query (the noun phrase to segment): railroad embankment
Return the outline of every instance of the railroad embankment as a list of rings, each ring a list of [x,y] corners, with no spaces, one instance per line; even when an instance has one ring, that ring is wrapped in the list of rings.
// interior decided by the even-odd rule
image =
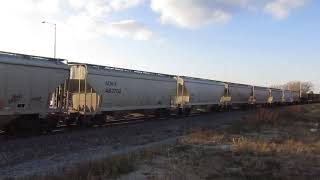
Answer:
[[[4,171],[9,178],[19,174],[21,179],[140,179],[160,180],[165,179],[247,179],[317,179],[320,175],[320,104],[311,104],[309,105],[302,105],[253,110],[249,111],[238,111],[226,113],[218,113],[181,119],[150,122],[124,127],[117,127],[79,132],[63,135],[43,137],[23,140],[24,146],[28,143],[42,141],[44,148],[50,150],[37,158],[33,157],[20,161],[7,161],[12,163],[1,166],[8,170]],[[59,148],[58,143],[55,147],[47,139],[60,139],[60,145],[65,145]],[[30,152],[20,149],[14,153],[21,153],[25,152],[24,156]],[[16,142],[9,142],[13,148]]]

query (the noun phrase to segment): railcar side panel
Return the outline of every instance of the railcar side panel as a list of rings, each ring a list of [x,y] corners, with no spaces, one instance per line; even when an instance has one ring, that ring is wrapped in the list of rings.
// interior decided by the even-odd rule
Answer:
[[[293,94],[293,101],[296,102],[300,102],[300,92],[296,92],[294,91],[292,92]]]
[[[7,82],[6,81],[7,77],[6,79],[7,73],[7,69],[5,65],[0,63],[0,112],[2,112],[7,105],[6,91],[7,93],[6,86]]]
[[[102,73],[98,71],[88,69],[89,71],[87,78],[88,83],[96,90],[98,94],[102,95],[101,102],[101,111],[131,110],[145,109],[149,109],[172,108],[172,100],[176,93],[177,81],[172,77],[156,77],[144,75],[131,74],[126,72],[109,72],[107,71]]]
[[[286,103],[288,103],[299,102],[300,100],[300,93],[298,92],[286,90],[285,92],[284,90],[284,98]]]
[[[56,64],[56,62],[42,63],[44,60],[34,60],[23,57],[10,56],[6,55],[5,56],[1,55],[0,59],[0,128],[1,128],[12,120],[22,115],[39,115],[46,116],[47,112],[58,110],[56,109],[49,109],[49,97],[54,91],[56,87],[57,87],[67,79],[69,72],[68,67],[62,63]]]
[[[8,104],[7,95],[7,90],[6,86],[7,82],[7,66],[3,64],[0,63],[0,127],[1,129],[3,125],[7,124],[14,118],[13,116],[9,116],[9,113],[7,109]]]
[[[294,93],[293,95],[292,91],[286,90],[284,92],[284,102],[287,103],[292,103],[294,100]]]
[[[233,84],[229,84],[229,92],[231,95],[232,99],[232,103],[235,104],[245,104],[249,102],[250,96],[252,96],[252,86],[247,85]]]
[[[273,99],[273,103],[282,103],[283,99],[283,91],[279,89],[273,89],[271,90]]]
[[[59,84],[62,84],[68,76],[68,71],[63,69],[50,69],[37,67],[33,67],[17,65],[5,65],[1,64],[0,66],[5,67],[2,72],[3,75],[1,83],[1,89],[2,93],[1,100],[3,108],[2,109],[2,113],[15,114],[22,114],[43,113],[48,111],[49,94],[52,93]]]
[[[269,102],[268,101],[270,96],[270,90],[268,88],[260,87],[255,87],[255,91],[256,103],[260,104],[264,104]]]
[[[186,89],[189,96],[189,102],[185,105],[216,105],[220,104],[220,98],[224,96],[225,90],[225,84],[221,82],[205,80],[200,80],[184,79],[184,85]]]

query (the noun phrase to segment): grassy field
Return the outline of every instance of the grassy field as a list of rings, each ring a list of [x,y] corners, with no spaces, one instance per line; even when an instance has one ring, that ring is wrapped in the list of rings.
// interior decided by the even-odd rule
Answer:
[[[206,129],[195,129],[189,134],[179,139],[177,144],[141,166],[140,170],[123,177],[123,179],[152,179],[156,180],[165,179],[208,179],[291,179],[319,179],[320,175],[320,134],[319,130],[320,116],[320,105],[309,105],[307,106],[293,106],[282,109],[259,109],[255,114],[243,117],[242,120],[225,127],[218,130]]]
[[[313,179],[319,179],[320,175],[320,132],[319,128],[320,118],[320,105],[316,105],[297,106],[293,106],[282,108],[266,109],[262,108],[255,113],[242,117],[242,120],[236,122],[230,125],[221,127],[216,129],[193,129],[184,136],[180,137],[175,145],[165,146],[161,146],[125,155],[118,156],[84,164],[77,165],[72,168],[65,170],[63,174],[55,173],[39,177],[40,176],[29,177],[25,179],[138,179],[161,180],[166,179],[170,180],[223,179]]]

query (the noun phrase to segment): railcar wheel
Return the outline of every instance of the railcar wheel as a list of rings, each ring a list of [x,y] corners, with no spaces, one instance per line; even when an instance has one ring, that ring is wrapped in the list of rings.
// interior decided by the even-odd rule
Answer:
[[[60,120],[52,118],[47,118],[49,119],[40,119],[40,129],[41,129],[40,131],[46,132],[48,133],[52,132],[56,127],[57,129],[58,121]]]
[[[10,137],[11,136],[17,136],[18,134],[18,129],[15,123],[11,123],[7,125],[4,130],[5,130],[6,136]]]
[[[210,112],[219,112],[220,110],[220,106],[214,105],[216,106],[212,106],[210,109]]]
[[[192,108],[193,107],[189,108],[185,108],[184,111],[184,115],[189,116],[191,114]]]
[[[23,116],[16,119],[5,128],[5,131],[8,136],[16,136],[21,137],[33,135],[37,135],[41,134],[43,129],[42,130],[41,120],[35,115],[31,115],[29,116]]]
[[[94,117],[88,116],[80,116],[77,120],[76,124],[80,127],[83,128],[92,127],[94,124]]]
[[[232,110],[232,105],[226,105],[225,108],[226,111],[229,112]]]
[[[94,125],[95,124],[101,126],[105,124],[106,122],[106,116],[103,114],[99,115],[95,115],[93,118]]]
[[[76,122],[75,118],[67,118],[65,121],[67,127],[72,127],[70,126]]]
[[[154,114],[158,117],[165,117],[169,116],[171,112],[169,111],[171,110],[166,109],[162,108],[164,109],[159,109],[155,110]]]
[[[76,118],[76,125],[80,127],[83,127],[84,122],[84,118],[81,116],[80,116]]]

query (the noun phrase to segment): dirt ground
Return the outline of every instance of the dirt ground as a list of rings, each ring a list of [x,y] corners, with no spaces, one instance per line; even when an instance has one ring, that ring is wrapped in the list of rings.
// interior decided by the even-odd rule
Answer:
[[[203,128],[193,129],[191,133],[181,137],[175,145],[164,150],[153,157],[138,165],[136,170],[119,178],[123,180],[128,179],[168,180],[227,179],[315,179],[319,179],[320,175],[320,131],[319,127],[320,119],[320,105],[307,105],[305,106],[293,106],[282,109],[273,110],[267,109],[260,109],[254,114],[243,116],[242,120],[220,129]]]
[[[77,132],[63,135],[40,137],[4,143],[0,152],[8,156],[19,157],[11,161],[4,161],[0,173],[9,179],[15,178],[22,179],[81,179],[158,180],[237,179],[320,179],[320,104],[294,106],[270,108],[262,108],[257,110],[217,113],[186,118],[178,120],[173,120],[144,123],[126,127],[117,127]],[[34,145],[29,147],[30,141]],[[34,150],[35,145],[40,148]]]
[[[250,111],[217,112],[188,117],[171,118],[134,124],[95,128],[75,129],[69,132],[64,132],[56,134],[50,134],[42,136],[15,139],[11,140],[0,140],[0,179],[26,177],[31,175],[60,174],[64,175],[69,172],[69,169],[76,169],[79,164],[94,164],[93,162],[102,161],[117,154],[123,154],[143,148],[153,146],[154,143],[170,144],[174,144],[176,141],[166,141],[169,139],[174,139],[190,132],[191,128],[211,127],[213,129],[240,120],[243,115],[255,112]],[[81,175],[73,179],[83,178],[83,172]],[[71,175],[63,179],[69,179],[74,176]],[[89,173],[91,170],[83,171]],[[118,166],[116,161],[114,166]]]

